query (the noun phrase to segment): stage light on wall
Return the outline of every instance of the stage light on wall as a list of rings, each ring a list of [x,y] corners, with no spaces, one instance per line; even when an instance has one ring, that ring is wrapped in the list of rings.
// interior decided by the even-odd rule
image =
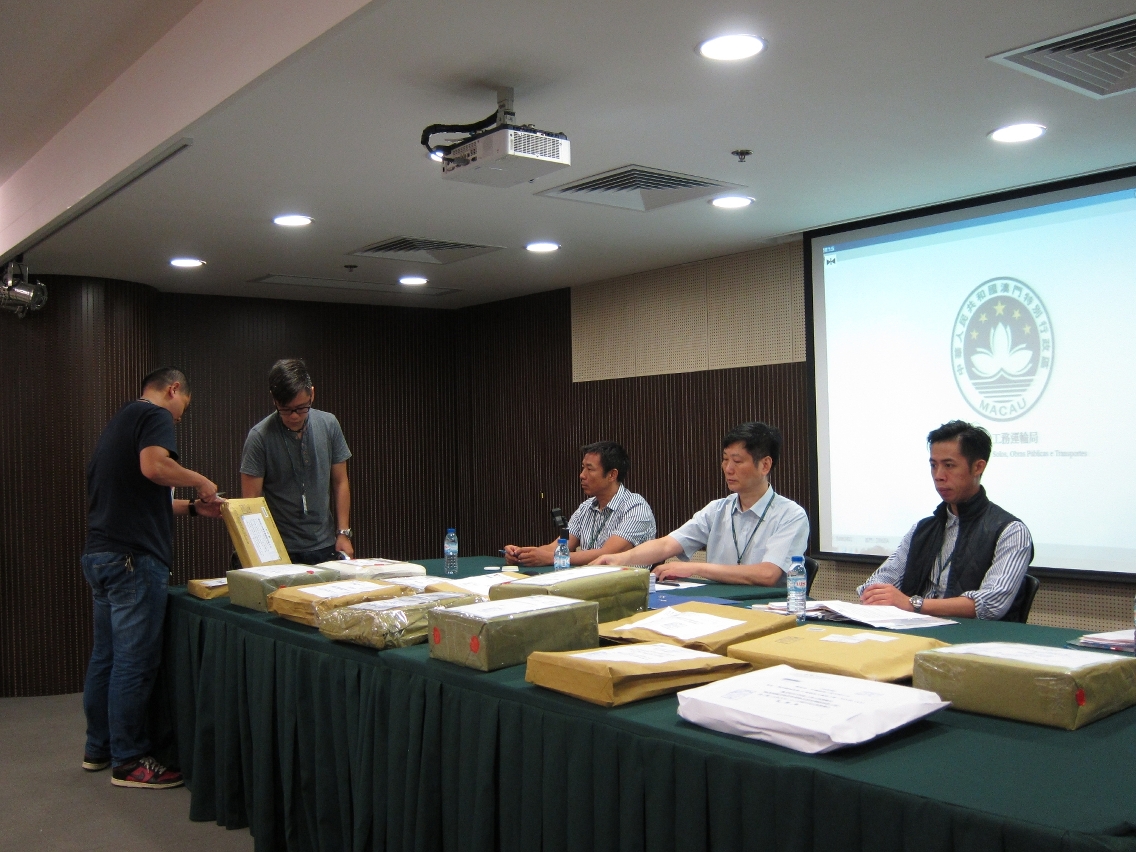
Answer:
[[[23,318],[27,312],[42,309],[47,300],[47,290],[43,283],[30,281],[28,267],[17,261],[8,263],[0,283],[0,308],[15,313],[19,318]]]

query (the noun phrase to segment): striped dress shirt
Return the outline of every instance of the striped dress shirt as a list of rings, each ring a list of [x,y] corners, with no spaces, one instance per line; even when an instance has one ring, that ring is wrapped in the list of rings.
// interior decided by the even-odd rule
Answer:
[[[992,564],[977,590],[964,592],[961,596],[971,598],[975,605],[976,617],[985,620],[999,620],[1011,607],[1030,562],[1032,551],[1032,537],[1022,521],[1013,521],[1004,528],[997,541]],[[924,598],[945,598],[950,562],[959,532],[959,520],[957,515],[948,513],[942,547],[928,580],[928,588],[921,593]],[[874,584],[888,584],[898,587],[905,573],[910,547],[917,523],[904,536],[895,552],[856,590],[859,596],[867,586]]]
[[[582,502],[568,521],[568,532],[580,540],[580,549],[589,550],[599,548],[614,534],[626,539],[634,546],[656,537],[656,522],[650,506],[642,496],[630,491],[621,484],[615,495],[603,509],[599,508],[595,496]]]

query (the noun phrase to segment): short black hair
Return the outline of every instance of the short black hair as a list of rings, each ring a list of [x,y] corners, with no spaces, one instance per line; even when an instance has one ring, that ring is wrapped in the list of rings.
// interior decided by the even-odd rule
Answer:
[[[185,374],[179,369],[167,366],[152,371],[143,379],[140,392],[144,393],[148,389],[163,390],[176,382],[181,384],[181,392],[188,396],[190,392]]]
[[[992,446],[992,440],[990,434],[983,428],[961,420],[953,420],[942,425],[928,434],[927,439],[928,445],[955,440],[957,439],[961,453],[967,460],[972,467],[976,460],[981,459],[988,462],[991,454]]]
[[[617,481],[622,483],[630,469],[630,458],[625,449],[619,444],[613,441],[599,441],[581,447],[581,455],[598,454],[605,475],[612,469],[617,470]]]
[[[302,392],[312,390],[313,386],[311,378],[304,360],[297,358],[278,360],[270,370],[269,379],[269,387],[271,395],[280,405],[286,405]]]
[[[771,458],[771,470],[777,466],[783,442],[782,436],[779,430],[762,422],[751,421],[739,425],[728,432],[722,439],[723,450],[739,442],[743,443],[755,463],[767,456]]]

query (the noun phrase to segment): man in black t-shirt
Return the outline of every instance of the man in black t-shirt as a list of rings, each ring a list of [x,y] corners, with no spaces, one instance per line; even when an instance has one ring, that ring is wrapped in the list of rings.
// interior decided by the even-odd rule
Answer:
[[[84,689],[87,737],[82,768],[94,772],[112,765],[112,785],[147,788],[175,787],[183,783],[180,772],[166,769],[151,757],[146,725],[146,708],[158,667],[172,553],[173,515],[219,516],[221,503],[215,483],[179,464],[174,427],[190,403],[190,392],[183,372],[164,367],[145,377],[140,398],[121,407],[102,432],[87,470],[89,510],[88,535],[81,564],[94,598],[94,642]],[[198,497],[192,500],[172,500],[173,487],[196,488]]]

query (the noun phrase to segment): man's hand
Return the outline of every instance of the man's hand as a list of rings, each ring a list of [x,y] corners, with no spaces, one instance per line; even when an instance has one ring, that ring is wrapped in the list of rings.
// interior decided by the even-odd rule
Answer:
[[[198,516],[212,518],[218,518],[221,514],[221,506],[226,502],[223,498],[214,496],[211,500],[199,500],[193,505]]]
[[[335,550],[344,552],[349,559],[354,557],[354,551],[352,543],[350,539],[343,535],[337,535],[335,546]]]
[[[589,563],[591,565],[612,565],[623,566],[628,564],[626,559],[623,554],[606,554],[601,556]]]
[[[218,488],[213,482],[203,477],[203,482],[197,485],[198,500],[204,504],[212,503],[221,499],[217,497]]]
[[[536,567],[552,565],[552,547],[519,547],[511,546],[512,550],[512,561],[508,564],[517,564],[527,567]],[[506,547],[506,560],[510,561],[510,548]]]
[[[663,580],[689,577],[697,573],[699,569],[704,563],[675,561],[663,564],[657,567],[654,571],[657,580]]]
[[[521,548],[515,545],[509,544],[503,548],[506,563],[510,565],[518,565],[519,563],[520,552]]]
[[[861,598],[861,603],[867,605],[890,605],[908,611],[914,611],[908,596],[893,585],[885,584],[874,584],[864,589]]]

